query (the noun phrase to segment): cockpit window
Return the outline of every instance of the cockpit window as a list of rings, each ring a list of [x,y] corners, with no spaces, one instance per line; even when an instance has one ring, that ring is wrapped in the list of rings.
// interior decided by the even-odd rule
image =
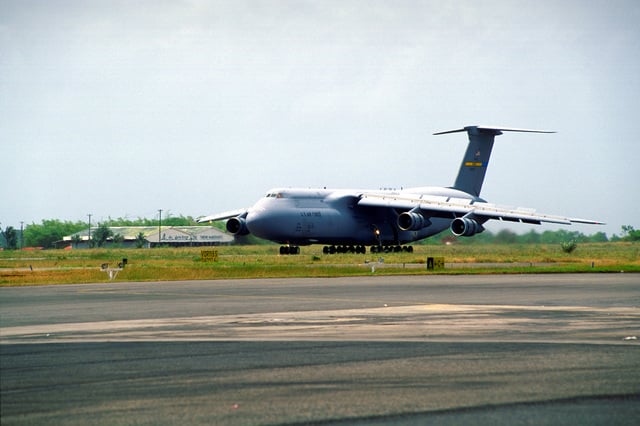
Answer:
[[[266,196],[266,198],[284,198],[284,194],[279,192],[277,193],[268,193]]]

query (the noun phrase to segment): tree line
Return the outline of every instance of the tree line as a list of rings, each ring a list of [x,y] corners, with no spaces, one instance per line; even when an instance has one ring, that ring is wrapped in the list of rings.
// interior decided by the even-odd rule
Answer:
[[[598,243],[621,240],[622,238],[615,235],[610,239],[604,232],[598,232],[590,235],[586,235],[577,231],[560,230],[552,231],[547,230],[540,233],[532,230],[522,235],[508,229],[504,229],[494,233],[489,231],[485,231],[472,237],[462,237],[458,238],[445,231],[442,238],[439,242],[453,242],[467,244],[561,244],[566,242],[585,243]]]
[[[0,230],[2,238],[0,238],[0,247],[8,249],[14,249],[22,247],[34,247],[53,248],[56,242],[62,240],[64,236],[72,235],[88,228],[89,224],[83,221],[63,221],[56,219],[45,219],[39,224],[32,223],[25,226],[22,236],[19,235],[20,231],[8,225],[5,230]],[[97,238],[106,234],[110,238],[109,227],[126,226],[158,226],[158,220],[145,218],[131,219],[118,218],[116,219],[108,218],[107,220],[96,224],[92,224],[92,228],[98,232]],[[174,217],[170,216],[162,219],[162,226],[193,226],[198,225],[195,219],[190,216],[180,216]]]
[[[603,232],[587,235],[577,231],[562,230],[537,232],[532,230],[524,234],[519,234],[507,229],[502,230],[495,233],[487,231],[472,237],[465,237],[457,238],[447,231],[419,242],[417,244],[437,244],[448,243],[471,244],[560,244],[570,242],[580,243],[597,242],[640,241],[640,230],[636,230],[631,225],[622,226],[620,236],[615,234],[610,238]],[[36,247],[51,248],[65,236],[74,234],[88,228],[88,223],[81,221],[63,221],[55,219],[48,219],[39,224],[27,224],[20,236],[20,231],[10,226],[0,230],[0,247],[7,249],[15,249],[23,247]],[[97,233],[93,236],[106,238],[115,237],[110,232],[109,227],[123,226],[158,226],[158,220],[145,218],[131,219],[118,218],[114,219],[109,218],[105,221],[98,223],[95,227]],[[194,226],[199,225],[192,216],[182,216],[162,218],[162,226]],[[237,238],[237,244],[259,244],[265,241],[255,238]],[[213,224],[223,230],[223,222],[218,222]]]

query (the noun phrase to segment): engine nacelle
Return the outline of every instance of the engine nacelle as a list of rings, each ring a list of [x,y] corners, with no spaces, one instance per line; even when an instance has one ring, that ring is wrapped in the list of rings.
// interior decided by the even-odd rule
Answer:
[[[240,236],[247,235],[250,233],[246,225],[245,219],[240,217],[233,217],[228,220],[226,224],[226,228],[228,232],[234,235],[238,235]]]
[[[452,221],[450,228],[453,234],[457,236],[472,236],[485,230],[483,226],[474,220],[469,218],[463,218],[457,218]]]
[[[398,216],[397,223],[399,228],[404,231],[415,230],[419,230],[431,225],[431,222],[419,213],[411,212],[403,212]]]

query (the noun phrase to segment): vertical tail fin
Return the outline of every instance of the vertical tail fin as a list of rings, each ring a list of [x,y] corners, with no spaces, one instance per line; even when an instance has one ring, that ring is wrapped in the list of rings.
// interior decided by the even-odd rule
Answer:
[[[501,135],[503,131],[542,133],[555,133],[551,131],[506,128],[500,127],[476,126],[468,126],[464,128],[436,133],[433,135],[439,135],[466,131],[469,137],[469,142],[456,179],[453,188],[463,191],[475,196],[479,196],[481,191],[491,153],[493,146],[495,136]]]

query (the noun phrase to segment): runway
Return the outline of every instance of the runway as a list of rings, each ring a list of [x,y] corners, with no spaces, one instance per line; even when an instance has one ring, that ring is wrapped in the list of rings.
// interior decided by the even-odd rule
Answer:
[[[328,424],[634,424],[640,412],[640,275],[628,274],[429,276],[248,280],[97,284],[0,289],[0,386],[2,424]]]

